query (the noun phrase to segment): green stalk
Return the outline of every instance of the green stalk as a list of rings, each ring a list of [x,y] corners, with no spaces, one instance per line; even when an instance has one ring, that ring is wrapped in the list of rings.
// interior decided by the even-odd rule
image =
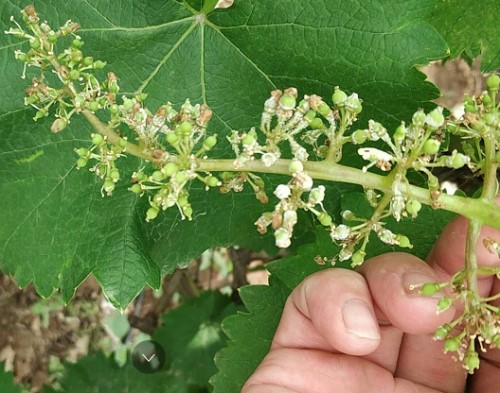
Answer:
[[[450,211],[470,219],[474,218],[483,224],[500,230],[500,209],[492,201],[496,192],[496,165],[490,159],[486,166],[485,183],[483,194],[488,195],[488,198],[473,199],[465,197],[441,194],[437,201],[439,208]],[[363,171],[359,169],[325,161],[304,163],[304,168],[313,179],[354,184],[392,194],[392,178]],[[260,160],[252,160],[237,168],[234,165],[234,159],[200,159],[197,163],[197,171],[216,172],[255,172],[260,173],[289,175],[290,159],[279,159],[271,167],[267,167]],[[83,114],[98,133],[107,136],[109,142],[115,144],[122,140],[120,136],[96,117],[91,111],[84,110]],[[408,195],[424,204],[434,206],[436,201],[432,200],[429,190],[412,185],[403,185],[399,188],[403,195]],[[162,161],[153,157],[151,153],[128,141],[125,150],[133,155],[152,162],[161,163]],[[493,148],[490,142],[489,151]]]
[[[385,176],[364,172],[362,170],[328,162],[306,162],[303,167],[313,179],[362,185],[365,188],[376,189],[385,193],[392,191],[392,179]],[[468,218],[476,218],[485,225],[500,229],[500,209],[495,205],[483,199],[474,199],[466,197],[449,195],[442,193],[438,199],[439,208],[450,211]],[[288,168],[292,160],[280,159],[270,167],[266,167],[258,160],[251,161],[236,169],[231,159],[208,159],[199,161],[197,171],[222,171],[257,172],[271,174],[289,174]],[[432,205],[436,202],[431,199],[429,190],[415,186],[402,185],[400,189],[403,195],[408,195],[424,204]]]

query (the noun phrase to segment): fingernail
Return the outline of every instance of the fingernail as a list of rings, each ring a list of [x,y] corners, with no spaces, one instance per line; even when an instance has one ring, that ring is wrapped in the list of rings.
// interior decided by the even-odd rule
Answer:
[[[344,325],[347,331],[361,338],[376,340],[380,339],[380,335],[378,325],[371,309],[364,301],[357,299],[352,299],[343,304],[342,310],[342,314]]]
[[[407,294],[415,295],[419,295],[419,290],[422,284],[436,282],[436,278],[435,277],[420,271],[408,271],[403,274],[402,282],[403,282],[404,289]],[[438,293],[433,297],[442,297],[442,294]]]

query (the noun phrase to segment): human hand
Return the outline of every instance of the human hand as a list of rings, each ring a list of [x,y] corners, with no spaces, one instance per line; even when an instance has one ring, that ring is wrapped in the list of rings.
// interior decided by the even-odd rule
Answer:
[[[434,341],[432,337],[437,327],[452,320],[458,310],[451,308],[439,315],[435,312],[438,298],[419,295],[417,290],[410,290],[411,285],[448,280],[455,272],[463,267],[467,222],[462,218],[458,218],[446,227],[429,256],[427,263],[411,255],[403,253],[388,253],[369,260],[357,271],[330,269],[314,274],[303,281],[293,292],[288,299],[269,353],[244,386],[242,393],[384,393],[456,393],[464,392],[467,375],[460,362],[453,360],[450,354],[443,354],[443,343]],[[500,391],[500,349],[481,353],[481,365],[469,382],[470,392],[491,393]],[[485,249],[482,242],[483,237],[500,238],[500,231],[484,227],[478,246],[478,260],[481,266],[500,264],[499,258]],[[479,279],[480,296],[490,296],[500,292],[500,281],[491,277]]]

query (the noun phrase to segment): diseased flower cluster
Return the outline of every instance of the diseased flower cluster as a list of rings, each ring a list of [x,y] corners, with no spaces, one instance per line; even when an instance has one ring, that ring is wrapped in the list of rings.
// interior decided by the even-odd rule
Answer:
[[[455,273],[450,280],[438,283],[426,283],[422,285],[412,286],[410,290],[418,289],[420,294],[430,296],[436,296],[446,291],[439,300],[437,304],[437,313],[443,312],[456,305],[461,308],[461,304],[465,305],[467,311],[452,321],[436,329],[434,336],[435,340],[444,341],[444,351],[454,353],[469,373],[473,373],[479,366],[478,346],[481,352],[485,352],[487,348],[500,348],[500,320],[498,316],[500,312],[500,308],[489,303],[499,298],[499,294],[486,298],[477,298],[475,294],[463,284],[467,274],[466,270],[462,269]],[[500,267],[483,267],[478,269],[478,274],[485,276],[500,276]]]
[[[256,222],[257,230],[262,234],[266,233],[269,226],[274,230],[274,234],[277,247],[286,248],[290,246],[294,227],[297,223],[297,211],[301,209],[312,212],[318,219],[323,226],[330,226],[332,223],[332,218],[325,210],[323,204],[325,196],[325,188],[322,184],[313,188],[313,183],[312,179],[304,170],[302,162],[294,159],[289,166],[289,170],[292,174],[291,180],[286,184],[279,184],[275,189],[274,194],[279,200],[273,212],[265,212]],[[303,198],[307,192],[307,199]]]
[[[5,33],[28,40],[30,49],[25,52],[18,50],[14,56],[24,64],[23,79],[29,66],[41,70],[26,90],[25,104],[36,108],[35,120],[54,114],[51,132],[58,133],[69,127],[73,115],[82,114],[94,128],[90,146],[76,149],[78,169],[87,167],[102,180],[101,195],[111,195],[122,177],[117,162],[124,155],[136,155],[145,161],[132,175],[129,191],[148,198],[147,221],[155,219],[161,211],[176,206],[182,219],[192,220],[194,210],[189,200],[189,185],[194,181],[201,182],[206,190],[218,187],[221,193],[241,192],[248,183],[261,203],[269,203],[264,179],[250,171],[257,166],[263,172],[287,174],[291,178],[276,186],[273,193],[277,200],[273,210],[265,213],[256,220],[257,230],[262,234],[272,229],[277,247],[289,248],[300,210],[310,212],[341,247],[337,260],[351,260],[353,267],[362,264],[367,254],[366,249],[372,234],[387,245],[412,248],[410,239],[389,229],[386,220],[392,216],[396,220],[418,217],[423,202],[439,209],[441,192],[439,182],[432,170],[437,167],[460,168],[466,166],[488,178],[482,197],[491,202],[497,189],[496,172],[500,162],[500,117],[496,99],[500,86],[500,77],[492,74],[487,80],[488,91],[477,97],[466,97],[464,117],[457,121],[446,120],[440,107],[428,113],[418,110],[407,126],[404,122],[391,132],[378,122],[370,120],[366,128],[348,132],[363,109],[357,93],[348,94],[335,86],[330,105],[317,95],[306,95],[299,101],[297,89],[274,90],[265,102],[259,127],[245,132],[232,131],[227,137],[236,158],[220,169],[223,160],[214,160],[209,166],[207,153],[217,145],[217,137],[206,132],[213,113],[207,106],[186,101],[176,110],[169,101],[152,112],[145,105],[147,95],[142,92],[129,96],[119,96],[120,88],[116,74],[108,72],[105,81],[99,81],[93,72],[105,68],[107,63],[82,54],[83,40],[76,33],[80,26],[71,20],[55,31],[40,19],[32,5],[21,11],[28,33],[18,24]],[[480,365],[475,340],[483,351],[486,345],[497,349],[500,345],[500,308],[489,304],[500,297],[480,298],[468,281],[471,273],[500,276],[500,268],[478,268],[473,255],[468,255],[467,268],[455,274],[451,280],[443,283],[427,283],[420,287],[421,294],[433,295],[446,288],[449,292],[439,300],[438,311],[442,312],[458,302],[463,303],[466,311],[454,321],[436,330],[435,339],[445,340],[445,351],[455,352],[470,373]],[[373,209],[370,218],[360,218],[349,210],[342,212],[342,222],[335,223],[324,207],[326,187],[314,183],[313,177],[322,178],[314,164],[325,163],[331,168],[347,171],[347,167],[339,164],[344,146],[349,143],[357,146],[357,152],[367,163],[361,170],[349,168],[362,178],[370,168],[389,173],[380,181],[379,190],[365,188],[366,198]],[[420,172],[428,179],[428,197],[413,195],[408,175],[410,171]],[[447,130],[463,139],[463,150],[447,152]],[[72,36],[70,47],[57,54],[55,45],[61,37]],[[483,242],[489,251],[500,254],[498,239],[487,238]],[[60,82],[53,87],[45,73],[54,72]]]

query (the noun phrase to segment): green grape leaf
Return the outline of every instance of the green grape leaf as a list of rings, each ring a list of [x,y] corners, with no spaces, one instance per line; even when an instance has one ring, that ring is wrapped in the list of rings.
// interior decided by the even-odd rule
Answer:
[[[220,350],[215,357],[215,364],[220,371],[209,380],[214,387],[214,393],[236,392],[241,391],[243,385],[269,350],[274,333],[278,325],[283,308],[290,291],[283,283],[271,276],[270,281],[270,286],[263,286],[253,285],[240,288],[240,295],[249,312],[229,317],[223,322],[223,329],[229,339],[226,347]]]
[[[481,71],[490,72],[500,68],[500,37],[498,33],[498,16],[500,12],[500,3],[495,0],[484,0],[480,2],[472,0],[457,1],[451,0],[440,0],[435,2],[435,6],[429,20],[442,35],[450,47],[450,58],[463,56],[471,61],[481,54]]]
[[[4,364],[0,362],[0,386],[2,389],[2,393],[22,393],[23,390],[20,385],[15,385],[14,380],[12,373],[4,371]]]
[[[238,306],[227,297],[217,292],[204,292],[197,298],[189,299],[176,309],[171,311],[162,318],[162,325],[154,334],[153,339],[162,345],[170,361],[168,373],[178,386],[184,386],[186,393],[190,391],[207,391],[210,387],[208,383],[209,378],[217,371],[213,360],[216,352],[223,347],[226,341],[226,337],[222,331],[221,326],[222,320],[229,315],[234,314],[242,306]]]
[[[220,145],[217,155],[230,158],[230,148],[224,137],[232,129],[244,130],[259,124],[263,103],[272,89],[296,86],[302,94],[318,93],[328,101],[334,86],[339,84],[348,92],[357,91],[364,102],[361,124],[371,117],[395,125],[398,119],[408,119],[416,108],[429,106],[428,101],[437,96],[437,91],[414,66],[446,56],[446,43],[426,20],[433,1],[413,0],[398,4],[384,0],[374,1],[368,5],[358,0],[327,0],[277,2],[273,0],[238,1],[229,9],[215,10],[207,16],[198,12],[201,2],[124,0],[119,5],[95,0],[62,2],[54,0],[40,0],[35,3],[41,17],[57,27],[70,18],[80,24],[85,53],[106,61],[109,69],[118,76],[122,92],[144,92],[148,94],[147,105],[153,108],[169,100],[178,105],[187,97],[194,103],[206,103],[215,113],[208,130],[219,135]],[[182,221],[178,212],[171,210],[152,223],[145,223],[144,216],[148,201],[127,193],[128,181],[122,180],[111,198],[101,198],[101,183],[85,170],[76,170],[73,148],[88,145],[90,127],[80,119],[73,120],[67,130],[55,135],[50,133],[50,122],[47,118],[33,124],[34,109],[23,107],[23,92],[28,83],[21,79],[22,64],[14,60],[13,51],[28,46],[10,36],[2,36],[0,50],[0,63],[5,65],[0,81],[4,88],[0,101],[0,179],[2,210],[0,214],[0,266],[23,286],[32,281],[39,293],[46,297],[59,287],[68,302],[75,289],[88,274],[95,274],[113,304],[124,308],[144,285],[158,287],[160,275],[186,264],[210,246],[236,244],[256,249],[274,250],[272,235],[255,235],[253,224],[263,210],[273,210],[259,204],[249,190],[237,195],[220,195],[214,190],[206,192],[194,183],[190,194],[195,221]],[[0,32],[11,28],[10,15],[18,17],[24,3],[19,0],[0,0]],[[142,164],[128,157],[118,164],[125,179]],[[27,79],[36,74],[29,68]]]
[[[141,373],[134,368],[130,361],[123,367],[119,367],[112,357],[107,358],[102,352],[98,352],[80,359],[75,364],[65,363],[64,368],[64,374],[60,383],[62,392],[67,393],[84,393],[91,392],[102,393],[106,392],[121,393],[185,393],[177,388],[173,379],[164,375],[163,373],[149,374]],[[55,390],[49,387],[46,387],[41,391],[44,393],[51,393]],[[170,382],[174,384],[169,386]]]

